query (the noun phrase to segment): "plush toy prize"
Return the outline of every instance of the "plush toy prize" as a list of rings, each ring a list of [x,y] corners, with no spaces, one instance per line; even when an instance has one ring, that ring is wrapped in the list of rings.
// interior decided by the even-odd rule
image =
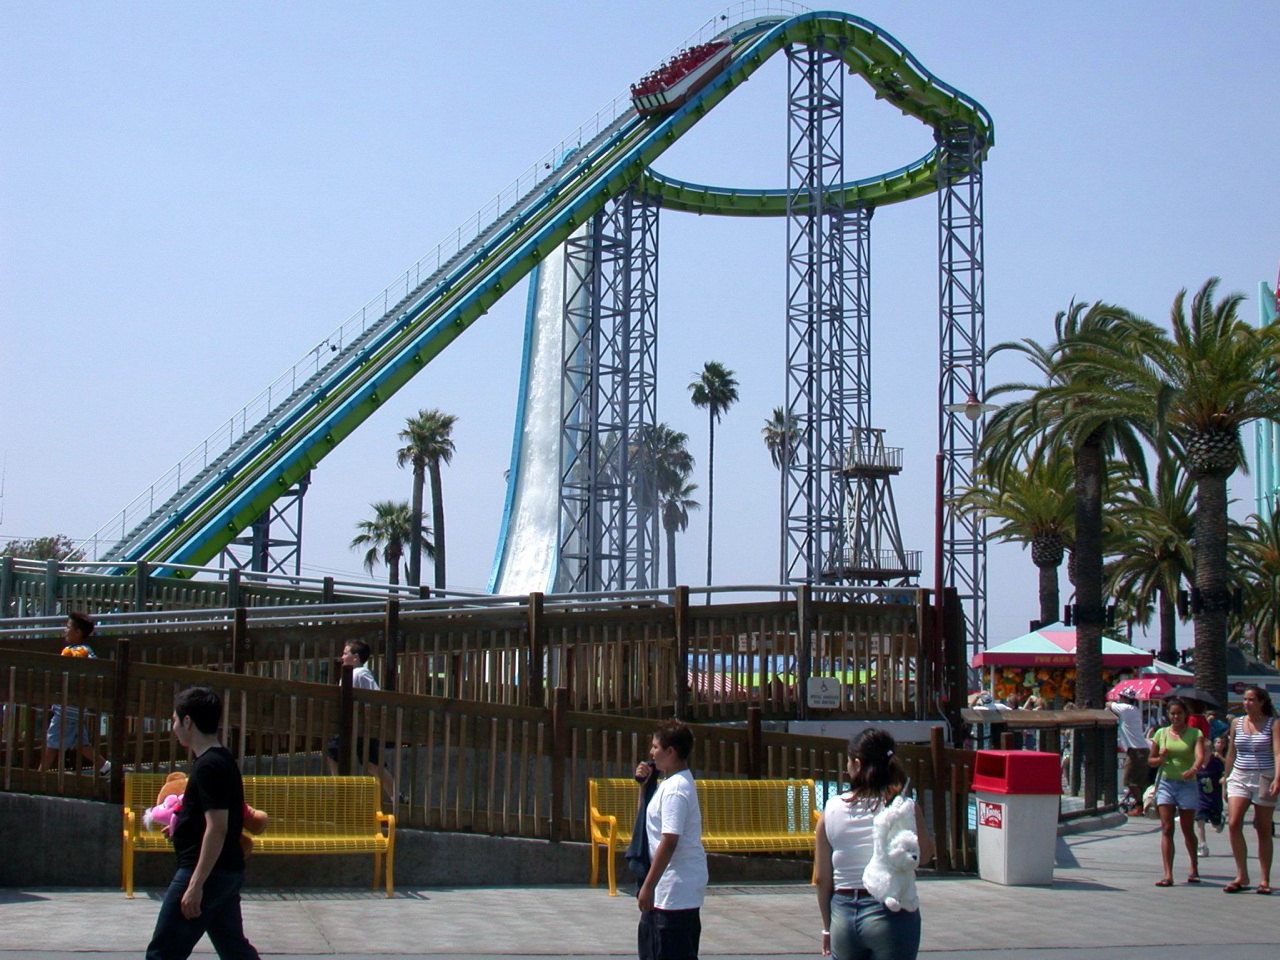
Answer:
[[[893,912],[904,910],[913,912],[920,908],[916,884],[916,872],[920,857],[919,841],[915,830],[916,818],[914,801],[899,795],[893,802],[876,814],[873,821],[873,855],[863,873],[863,882],[867,892]]]
[[[168,776],[158,795],[156,804],[145,812],[143,817],[144,825],[149,831],[159,827],[166,836],[170,836],[178,814],[181,810],[188,781],[187,775],[175,771]],[[253,840],[248,834],[258,835],[265,831],[270,819],[267,813],[252,808],[245,802],[243,814],[245,833],[241,834],[240,842],[246,857],[252,852]]]

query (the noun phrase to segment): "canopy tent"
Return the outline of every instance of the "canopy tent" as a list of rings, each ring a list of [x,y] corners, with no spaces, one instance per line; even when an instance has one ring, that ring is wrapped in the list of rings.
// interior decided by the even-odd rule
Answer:
[[[976,655],[971,663],[975,667],[1011,666],[1032,667],[1063,667],[1076,665],[1076,629],[1058,622],[988,649]],[[1146,667],[1154,662],[1154,654],[1104,636],[1102,643],[1103,668]]]
[[[1140,668],[1137,672],[1139,676],[1144,677],[1154,676],[1175,679],[1177,683],[1189,682],[1189,678],[1194,678],[1194,673],[1181,667],[1155,660],[1151,665]]]
[[[1165,677],[1150,675],[1128,680],[1123,680],[1116,684],[1106,695],[1107,701],[1118,701],[1123,693],[1129,693],[1135,700],[1144,701],[1161,700],[1170,694],[1174,687]]]

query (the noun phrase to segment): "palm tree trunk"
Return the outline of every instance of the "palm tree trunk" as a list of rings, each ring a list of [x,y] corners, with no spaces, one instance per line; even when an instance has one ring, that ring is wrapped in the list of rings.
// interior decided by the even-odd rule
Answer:
[[[442,499],[442,474],[439,461],[434,460],[429,463],[433,514],[433,530],[435,588],[443,590],[446,585],[446,565],[444,511]]]
[[[675,530],[672,526],[665,529],[667,545],[667,584],[669,588],[674,588],[677,584],[675,541]]]
[[[394,586],[400,584],[400,566],[402,559],[402,550],[398,549],[394,551],[387,550],[387,559],[389,570],[389,583]]]
[[[1227,627],[1227,479],[1226,475],[1205,474],[1196,478],[1196,499],[1194,555],[1195,583],[1200,595],[1201,610],[1194,615],[1195,656],[1194,663],[1196,686],[1205,691],[1222,703],[1227,703],[1226,653]]]
[[[410,585],[417,586],[421,584],[422,525],[423,511],[424,465],[416,456],[413,462],[413,479],[411,509],[411,538],[408,580]]]
[[[1078,445],[1075,452],[1076,534],[1074,554],[1076,565],[1076,657],[1077,663],[1076,696],[1079,707],[1100,709],[1105,706],[1101,646],[1103,627],[1102,594],[1102,506],[1101,487],[1103,472],[1101,437],[1096,432]]]
[[[1048,624],[1056,622],[1060,616],[1060,598],[1058,569],[1060,562],[1056,564],[1047,564],[1039,567],[1039,586],[1040,620],[1042,624]]]
[[[715,418],[713,414],[709,418],[710,424],[708,470],[708,520],[707,543],[707,559],[706,582],[709,587],[712,583],[712,555],[713,533],[714,499],[714,434]],[[710,603],[710,593],[706,601]]]
[[[1158,608],[1160,632],[1160,644],[1159,661],[1170,664],[1177,664],[1178,656],[1176,644],[1176,627],[1177,623],[1175,599],[1162,587],[1158,592]]]

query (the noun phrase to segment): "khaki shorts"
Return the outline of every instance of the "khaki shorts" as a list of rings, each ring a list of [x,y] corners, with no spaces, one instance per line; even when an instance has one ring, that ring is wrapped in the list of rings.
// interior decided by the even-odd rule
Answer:
[[[1247,771],[1233,770],[1226,780],[1226,794],[1228,798],[1246,798],[1259,806],[1275,807],[1278,799],[1276,795],[1267,795],[1275,776],[1275,769],[1264,771],[1249,770]]]

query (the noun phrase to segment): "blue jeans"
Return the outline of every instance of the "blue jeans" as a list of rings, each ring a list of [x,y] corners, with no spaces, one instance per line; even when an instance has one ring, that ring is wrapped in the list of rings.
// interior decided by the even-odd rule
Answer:
[[[915,960],[919,949],[921,934],[921,920],[919,911],[891,911],[872,897],[856,898],[834,894],[830,904],[831,924],[830,928],[832,956],[837,960]]]
[[[240,902],[240,892],[244,876],[242,871],[213,870],[207,878],[203,888],[200,916],[190,920],[183,918],[181,910],[181,900],[194,869],[185,867],[177,870],[165,895],[145,960],[186,960],[201,937],[206,933],[221,960],[259,960],[259,954],[244,936]]]

